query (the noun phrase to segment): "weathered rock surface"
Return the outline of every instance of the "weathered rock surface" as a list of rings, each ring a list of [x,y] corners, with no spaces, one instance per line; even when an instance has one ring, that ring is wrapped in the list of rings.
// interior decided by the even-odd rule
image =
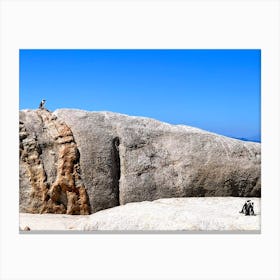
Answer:
[[[89,207],[87,194],[79,173],[79,157],[78,150],[71,130],[62,120],[57,120],[56,116],[46,110],[39,110],[35,111],[31,111],[27,114],[21,113],[19,126],[20,130],[19,134],[20,142],[20,212],[45,213],[89,214]]]
[[[86,216],[55,215],[49,214],[36,215],[32,214],[20,214],[20,228],[30,227],[31,231],[38,230],[69,230],[92,231],[108,230],[113,231],[118,231],[157,230],[165,230],[208,231],[245,231],[247,230],[260,231],[260,198],[251,198],[254,203],[255,216],[245,216],[239,212],[247,198],[225,197],[193,197],[191,198],[176,198],[162,199],[151,202],[137,202],[115,207],[110,209],[100,211],[94,214]]]
[[[62,109],[54,112],[51,116],[66,125],[73,134],[74,143],[77,147],[76,154],[80,154],[74,162],[76,167],[69,173],[71,178],[70,189],[76,188],[83,191],[73,201],[79,201],[78,205],[86,205],[85,196],[89,197],[90,213],[131,202],[150,201],[161,198],[180,197],[215,196],[260,197],[261,193],[261,147],[259,143],[247,142],[236,140],[191,127],[179,125],[175,126],[160,122],[149,118],[135,117],[107,112],[88,112],[80,110],[70,110]],[[20,196],[21,212],[31,212],[27,207],[35,201],[31,196],[34,184],[29,182],[30,170],[37,169],[31,172],[35,177],[45,178],[38,182],[49,182],[48,193],[57,180],[57,164],[60,165],[58,159],[59,152],[53,151],[55,133],[51,125],[38,117],[38,111],[26,110],[20,112],[20,125],[26,129],[30,143],[30,153],[36,153],[38,144],[41,152],[37,151],[39,161],[29,167],[21,157],[20,164]],[[68,199],[66,194],[66,199],[61,197],[58,201],[62,201],[65,209]],[[41,183],[35,187],[44,190],[45,185]],[[21,132],[23,138],[20,143],[26,141],[23,128]],[[79,174],[79,179],[73,179],[75,173]],[[81,185],[86,188],[78,188],[77,183]]]

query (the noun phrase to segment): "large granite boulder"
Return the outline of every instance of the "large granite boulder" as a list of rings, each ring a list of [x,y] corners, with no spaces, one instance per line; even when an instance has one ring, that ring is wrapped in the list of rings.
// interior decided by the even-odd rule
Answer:
[[[60,153],[50,147],[54,145],[56,136],[52,131],[52,121],[46,123],[42,118],[38,120],[38,115],[49,113],[48,118],[67,126],[73,137],[71,144],[76,147],[76,156],[69,162],[76,167],[67,171],[73,182],[70,189],[79,189],[81,194],[76,190],[77,196],[74,200],[77,209],[84,209],[87,202],[91,213],[131,202],[150,201],[162,198],[181,197],[216,196],[261,197],[261,145],[257,143],[241,141],[187,126],[179,125],[172,125],[147,118],[130,116],[108,112],[90,112],[79,110],[60,109],[52,113],[42,110],[25,110],[20,112],[20,119],[21,133],[25,130],[27,140],[32,138],[35,146],[39,145],[41,153],[37,152],[40,163],[38,168],[44,170],[47,184],[47,194],[57,179],[57,159]],[[32,199],[30,195],[34,186],[30,183],[27,163],[20,159],[20,205],[27,205]],[[67,194],[54,202],[63,204],[67,213]],[[31,212],[25,207],[20,207],[21,212]],[[82,190],[86,190],[87,201]],[[20,146],[26,138],[20,140]],[[75,210],[81,213],[86,211]]]

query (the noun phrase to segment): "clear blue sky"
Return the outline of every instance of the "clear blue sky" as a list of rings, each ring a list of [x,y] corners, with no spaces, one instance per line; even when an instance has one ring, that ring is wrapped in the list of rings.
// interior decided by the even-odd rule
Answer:
[[[261,50],[255,50],[20,50],[20,109],[33,109],[37,108],[41,99],[47,99],[46,106],[51,111],[60,108],[76,108],[93,111],[111,111],[133,115],[150,117],[173,124],[186,124],[228,136],[249,138],[260,135],[260,78]]]

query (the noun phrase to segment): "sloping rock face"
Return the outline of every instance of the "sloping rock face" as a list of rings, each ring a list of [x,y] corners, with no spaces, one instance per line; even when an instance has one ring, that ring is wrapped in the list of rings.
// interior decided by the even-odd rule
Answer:
[[[79,179],[70,180],[72,188],[82,189],[85,194],[78,194],[74,201],[79,201],[78,205],[86,205],[86,199],[79,198],[88,196],[91,213],[131,202],[150,201],[161,198],[180,197],[215,196],[260,197],[261,193],[261,147],[259,143],[247,142],[236,140],[191,127],[178,125],[171,125],[147,118],[129,116],[106,112],[89,112],[78,110],[70,110],[62,109],[50,114],[49,118],[57,118],[56,122],[62,122],[71,130],[78,160],[74,174],[79,174]],[[20,123],[28,132],[28,139],[34,139],[30,148],[33,152],[38,144],[42,153],[38,151],[40,162],[37,166],[36,173],[45,172],[51,190],[56,180],[58,158],[51,155],[51,148],[55,142],[50,127],[45,125],[45,121],[38,117],[38,111],[20,111]],[[21,205],[27,205],[35,199],[30,197],[33,188],[28,171],[31,167],[21,158],[20,163],[20,189]],[[29,212],[26,207],[20,207],[23,212]],[[79,180],[84,188],[76,187]],[[61,199],[65,208],[67,199]],[[44,189],[44,184],[39,185],[39,189]],[[43,175],[36,175],[43,179]],[[23,128],[20,133],[25,133]]]
[[[42,230],[64,230],[87,231],[151,231],[149,230],[172,231],[176,230],[185,231],[242,231],[248,230],[256,231],[260,231],[261,225],[260,198],[251,198],[254,203],[255,216],[249,216],[239,213],[246,199],[235,197],[194,197],[190,198],[171,198],[161,199],[150,202],[147,201],[130,203],[123,205],[100,211],[91,215],[82,216],[60,215],[46,214],[42,215],[26,214],[20,214],[20,229],[23,230],[28,227],[31,231]]]
[[[195,197],[190,198],[175,198],[161,199],[150,202],[148,201],[129,203],[125,205],[116,207],[98,212],[72,224],[72,227],[78,230],[88,231],[105,230],[120,231],[157,230],[161,231],[170,230],[209,231],[209,230],[220,231],[253,230],[255,231],[260,230],[260,198],[253,198],[255,212],[255,216],[246,216],[239,213],[240,207],[244,202],[245,199],[232,197]]]

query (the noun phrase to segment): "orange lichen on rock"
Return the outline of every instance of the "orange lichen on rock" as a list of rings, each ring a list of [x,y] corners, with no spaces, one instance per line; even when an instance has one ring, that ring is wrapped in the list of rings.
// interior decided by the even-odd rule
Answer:
[[[58,155],[57,172],[57,176],[55,181],[51,187],[49,192],[52,200],[56,202],[63,202],[63,198],[67,204],[66,206],[67,210],[66,214],[81,214],[81,211],[84,215],[89,213],[88,203],[84,203],[88,200],[87,199],[85,187],[81,185],[76,188],[76,181],[79,181],[80,179],[79,175],[76,169],[77,165],[73,163],[77,162],[77,148],[74,142],[59,144]],[[80,194],[84,197],[80,199]],[[58,139],[63,139],[62,137]],[[79,191],[82,189],[84,191]]]
[[[71,129],[65,123],[60,121],[47,110],[38,110],[37,113],[42,122],[44,133],[51,140],[56,151],[57,159],[56,177],[53,183],[47,183],[43,162],[40,158],[41,152],[36,137],[29,137],[23,123],[20,123],[20,158],[25,164],[28,171],[29,178],[32,189],[32,203],[27,212],[36,213],[81,214],[85,215],[90,213],[88,199],[86,190],[82,182],[79,172],[79,153]]]

